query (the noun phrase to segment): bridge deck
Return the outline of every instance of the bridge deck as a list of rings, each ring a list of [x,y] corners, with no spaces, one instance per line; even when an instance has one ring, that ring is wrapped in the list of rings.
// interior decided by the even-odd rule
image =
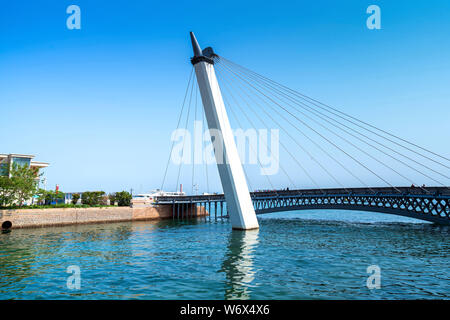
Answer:
[[[450,189],[446,187],[428,187],[424,188],[414,187],[398,187],[396,188],[381,188],[311,189],[264,191],[252,192],[251,196],[256,213],[260,214],[272,212],[283,211],[313,209],[335,209],[379,212],[410,217],[445,225],[450,225]],[[209,210],[215,210],[215,216],[219,204],[222,216],[225,199],[223,194],[213,194],[211,195],[171,196],[157,197],[156,204],[174,204],[174,216],[179,207],[189,203],[192,204],[209,205]]]

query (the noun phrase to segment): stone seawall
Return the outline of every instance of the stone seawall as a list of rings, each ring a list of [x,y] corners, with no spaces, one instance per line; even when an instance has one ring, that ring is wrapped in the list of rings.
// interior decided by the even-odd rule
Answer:
[[[142,207],[138,208],[122,207],[78,208],[61,208],[39,209],[0,210],[0,225],[8,221],[12,223],[12,228],[20,228],[39,227],[91,223],[98,223],[158,219],[165,219],[172,218],[172,205],[160,205],[152,207]],[[193,210],[193,216],[204,216],[209,214],[204,207],[198,207],[197,210]]]

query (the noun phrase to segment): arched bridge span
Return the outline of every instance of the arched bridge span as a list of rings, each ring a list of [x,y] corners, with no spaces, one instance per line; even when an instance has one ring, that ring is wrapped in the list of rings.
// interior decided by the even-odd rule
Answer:
[[[251,196],[256,213],[261,214],[284,211],[328,209],[349,210],[376,212],[403,216],[436,223],[442,225],[450,225],[450,189],[446,187],[429,187],[423,188],[397,187],[395,188],[363,188],[329,189],[287,190],[264,191],[252,192]],[[225,198],[223,194],[216,194],[212,195],[204,195],[161,197],[157,198],[157,204],[173,204],[173,218],[183,216],[183,209],[187,206],[204,206],[210,213],[215,215],[226,216]]]

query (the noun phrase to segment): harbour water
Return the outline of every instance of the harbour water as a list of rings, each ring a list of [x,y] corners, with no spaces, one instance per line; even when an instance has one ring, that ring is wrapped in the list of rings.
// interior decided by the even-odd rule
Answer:
[[[410,219],[374,213],[335,211],[301,211],[260,216],[260,231],[232,231],[227,219],[210,220],[204,218],[186,221],[153,221],[84,225],[36,229],[18,229],[6,234],[0,234],[0,299],[421,299],[450,298],[449,241],[450,229]],[[381,271],[381,288],[368,290],[366,283],[368,277],[367,266],[377,265]],[[69,265],[80,269],[80,289],[72,289],[67,284],[71,273],[66,273]]]

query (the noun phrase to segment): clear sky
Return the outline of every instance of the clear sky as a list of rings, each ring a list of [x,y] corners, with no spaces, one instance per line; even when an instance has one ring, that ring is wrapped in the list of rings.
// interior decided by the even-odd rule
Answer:
[[[450,1],[440,1],[264,1],[115,1],[61,1],[0,1],[0,153],[36,154],[36,160],[52,163],[46,171],[49,187],[59,184],[64,191],[104,190],[108,192],[131,188],[140,193],[160,186],[170,146],[170,135],[175,126],[191,66],[189,59],[192,54],[188,32],[193,30],[203,48],[210,45],[221,55],[284,84],[444,155],[450,157]],[[81,30],[68,30],[66,26],[66,7],[76,3],[81,9]],[[381,9],[381,30],[369,30],[366,26],[366,7],[376,3]],[[219,191],[216,169],[211,165],[212,189]],[[168,178],[174,188],[175,173],[172,169]],[[186,176],[184,183],[188,185],[191,179]]]

